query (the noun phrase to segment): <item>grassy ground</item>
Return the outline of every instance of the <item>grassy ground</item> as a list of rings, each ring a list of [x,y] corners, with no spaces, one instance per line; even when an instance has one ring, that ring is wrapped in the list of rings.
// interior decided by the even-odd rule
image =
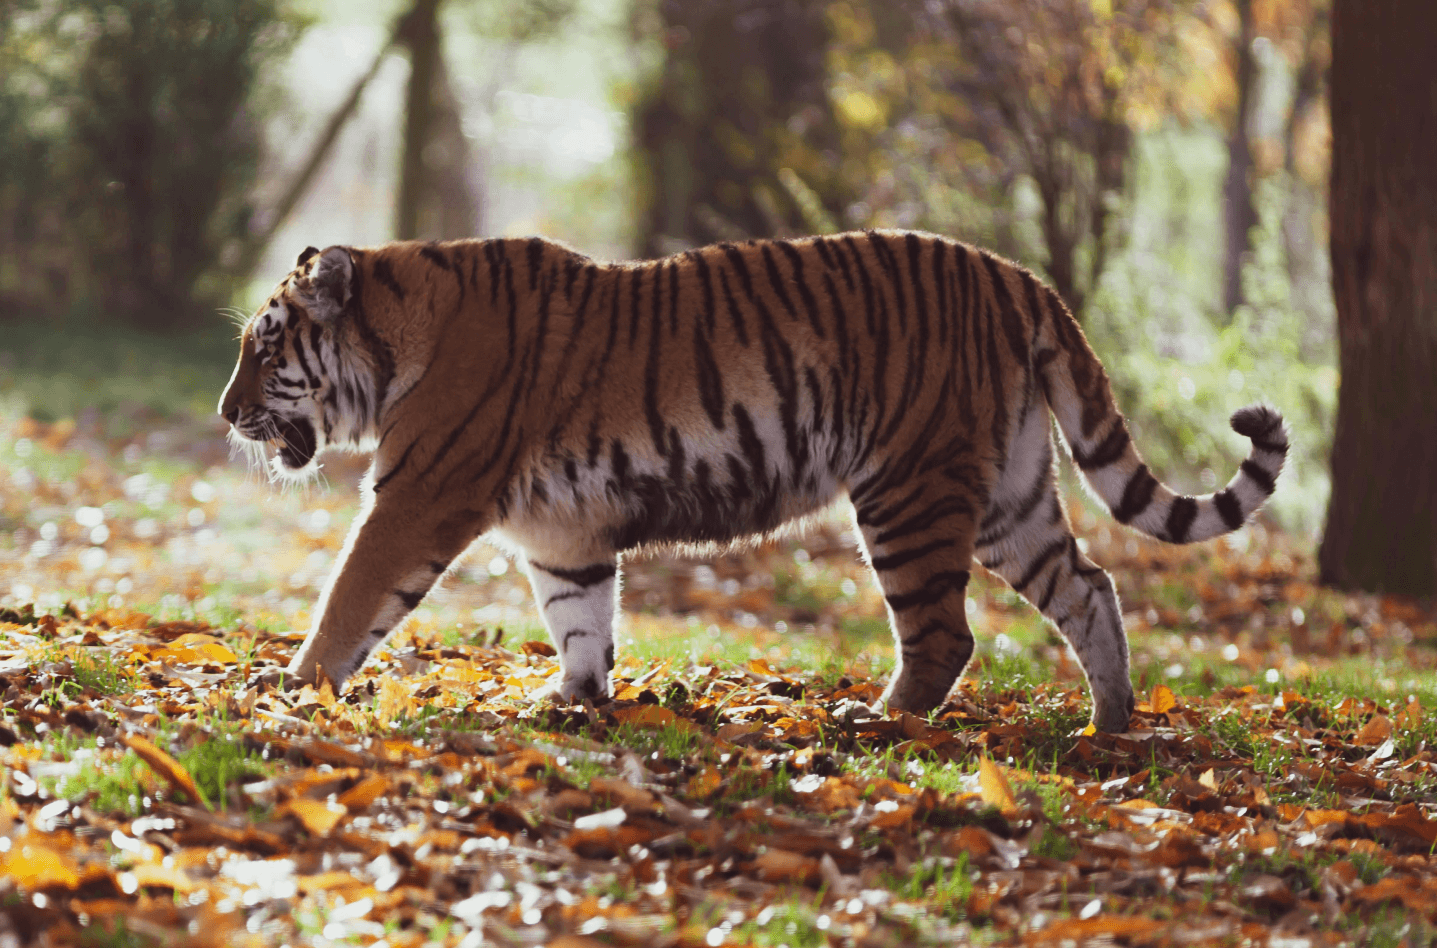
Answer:
[[[1437,622],[1429,606],[1315,589],[1309,553],[1261,526],[1202,548],[1174,550],[1135,538],[1079,503],[1073,516],[1092,557],[1114,572],[1127,615],[1141,704],[1128,735],[1085,735],[1088,699],[1070,654],[1031,610],[996,581],[975,580],[971,619],[981,647],[964,683],[934,715],[879,717],[868,711],[893,663],[881,602],[840,518],[780,544],[710,562],[655,558],[628,564],[615,701],[598,706],[542,707],[525,697],[557,670],[524,583],[496,550],[480,548],[340,696],[327,689],[278,694],[246,685],[253,671],[288,661],[354,510],[355,465],[330,465],[327,486],[276,492],[257,474],[229,462],[218,425],[165,410],[128,431],[107,413],[29,417],[13,383],[0,424],[0,936],[93,944],[437,944],[869,945],[979,943],[1428,944],[1437,909],[1433,882]]]

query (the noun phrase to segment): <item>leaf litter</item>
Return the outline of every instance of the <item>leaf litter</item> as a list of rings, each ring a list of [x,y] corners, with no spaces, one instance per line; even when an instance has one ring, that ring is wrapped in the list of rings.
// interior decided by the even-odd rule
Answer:
[[[630,563],[625,605],[636,614],[620,651],[613,701],[557,708],[527,698],[558,671],[552,648],[537,637],[523,585],[491,551],[481,551],[339,695],[327,685],[285,693],[254,683],[258,671],[288,663],[352,509],[349,490],[276,495],[255,479],[177,459],[168,471],[143,471],[119,445],[0,425],[0,594],[0,937],[17,944],[753,945],[1061,944],[1427,944],[1437,922],[1433,614],[1428,605],[1314,589],[1310,554],[1271,529],[1195,550],[1158,547],[1111,528],[1074,501],[1080,533],[1123,590],[1141,698],[1127,734],[1092,733],[1081,675],[1060,643],[997,581],[978,583],[973,619],[981,657],[945,705],[927,717],[872,711],[892,659],[878,599],[837,520],[801,537],[707,562],[659,558]]]

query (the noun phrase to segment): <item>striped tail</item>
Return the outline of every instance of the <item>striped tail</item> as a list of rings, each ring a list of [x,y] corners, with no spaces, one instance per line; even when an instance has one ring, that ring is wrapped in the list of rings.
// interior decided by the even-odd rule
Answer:
[[[1174,543],[1199,542],[1237,530],[1263,506],[1274,490],[1288,450],[1288,433],[1280,413],[1267,405],[1252,405],[1235,412],[1229,421],[1234,430],[1252,441],[1252,450],[1224,490],[1196,497],[1176,494],[1152,475],[1131,441],[1124,418],[1115,411],[1107,435],[1099,440],[1082,438],[1081,430],[1071,431],[1062,423],[1066,412],[1056,412],[1074,458],[1093,489],[1109,507],[1115,520],[1163,541]]]

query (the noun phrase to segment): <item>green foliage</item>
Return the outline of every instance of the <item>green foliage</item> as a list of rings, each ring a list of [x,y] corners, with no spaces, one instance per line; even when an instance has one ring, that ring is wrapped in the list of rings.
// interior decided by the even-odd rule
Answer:
[[[232,728],[219,728],[205,740],[192,745],[180,754],[178,760],[190,774],[206,803],[216,807],[223,807],[228,787],[232,784],[264,775],[264,765],[258,753],[246,747],[240,738],[239,732]]]
[[[887,887],[902,898],[922,903],[950,921],[960,921],[966,918],[973,885],[968,863],[968,856],[965,851],[956,858],[931,858],[914,867],[905,878],[889,877]]]
[[[248,234],[252,209],[249,193],[258,165],[262,70],[288,48],[301,26],[282,0],[136,0],[118,5],[101,0],[73,0],[60,4],[20,1],[20,12],[0,26],[0,70],[9,76],[0,91],[0,161],[9,173],[0,188],[1,253],[0,290],[27,309],[55,314],[81,305],[149,327],[177,327],[210,306],[227,301],[230,283],[224,268]]]

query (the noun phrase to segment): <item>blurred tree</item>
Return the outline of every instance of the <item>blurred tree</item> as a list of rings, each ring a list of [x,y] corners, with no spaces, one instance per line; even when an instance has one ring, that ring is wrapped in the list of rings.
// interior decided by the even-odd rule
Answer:
[[[2,288],[23,287],[27,308],[60,310],[89,304],[153,330],[182,326],[227,299],[232,264],[251,220],[247,196],[257,168],[260,130],[253,103],[263,67],[284,51],[302,27],[280,0],[70,0],[66,3],[19,3],[0,36],[10,79],[0,100],[0,137],[17,158],[0,209],[6,224],[0,235],[15,264],[0,274]],[[46,275],[48,293],[24,286],[35,276],[34,267]]]
[[[402,159],[395,231],[398,239],[463,237],[475,234],[479,216],[478,198],[468,179],[469,161],[468,146],[460,125],[459,110],[444,63],[439,15],[441,0],[416,0],[400,24],[398,37],[408,50],[412,70],[406,88]]]
[[[1242,270],[1251,250],[1251,231],[1259,223],[1252,188],[1253,162],[1250,127],[1254,94],[1259,72],[1253,45],[1258,36],[1252,0],[1232,0],[1238,21],[1232,52],[1236,100],[1227,141],[1228,164],[1223,193],[1225,236],[1223,276],[1223,310],[1230,315],[1242,301]]]
[[[1117,199],[1124,188],[1133,127],[1142,112],[1155,113],[1152,99],[1164,95],[1179,23],[1178,12],[1190,5],[1183,0],[1040,0],[1019,4],[995,0],[944,0],[934,24],[959,52],[954,68],[937,76],[965,106],[953,119],[957,133],[976,142],[1013,171],[1032,179],[1041,202],[1041,229],[1048,257],[1046,271],[1054,286],[1078,314],[1105,267],[1111,239],[1110,224]]]
[[[1437,34],[1437,5],[1428,0],[1394,0],[1376,5],[1358,0],[1334,0],[1332,34],[1331,101],[1333,140],[1330,204],[1334,290],[1337,304],[1341,378],[1332,465],[1332,492],[1319,560],[1322,581],[1340,587],[1429,596],[1437,593],[1437,336],[1437,175],[1432,174],[1432,155],[1437,152],[1437,64],[1431,41]]]
[[[488,109],[501,82],[510,74],[514,50],[521,45],[552,36],[575,11],[578,0],[533,0],[517,5],[507,0],[470,0],[457,11],[466,15],[466,26],[480,35],[503,44],[477,103],[460,103],[444,57],[442,0],[415,0],[396,28],[398,39],[407,49],[412,67],[405,98],[404,137],[395,230],[398,239],[468,237],[483,230],[483,190],[478,180],[483,156],[463,130],[462,114],[475,108]]]
[[[661,36],[664,48],[663,63],[634,110],[634,126],[647,194],[641,225],[641,251],[652,256],[715,240],[832,230],[853,195],[837,172],[837,129],[826,87],[825,57],[829,38],[826,0],[660,0],[656,9],[643,2],[639,9],[640,31]]]

